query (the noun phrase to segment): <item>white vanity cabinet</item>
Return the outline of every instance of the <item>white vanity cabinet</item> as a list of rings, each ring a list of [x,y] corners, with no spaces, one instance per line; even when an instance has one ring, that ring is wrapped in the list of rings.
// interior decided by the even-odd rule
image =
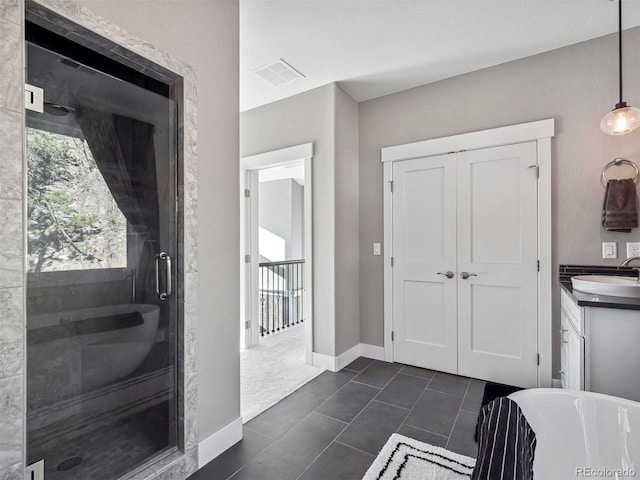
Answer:
[[[582,309],[578,305],[565,291],[562,291],[561,304],[561,363],[560,378],[563,388],[579,390],[585,390],[585,340],[583,335],[584,329]]]
[[[610,301],[611,297],[601,297],[574,291],[573,296],[561,288],[561,361],[560,378],[563,388],[592,391],[640,401],[640,310],[628,308],[613,308],[603,305]]]

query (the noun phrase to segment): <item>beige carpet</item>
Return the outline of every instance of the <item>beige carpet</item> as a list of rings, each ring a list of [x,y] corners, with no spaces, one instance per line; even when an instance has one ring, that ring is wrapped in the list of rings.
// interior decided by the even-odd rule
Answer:
[[[294,391],[324,371],[323,369],[305,363],[304,324],[299,324],[280,333],[266,337],[261,337],[261,344],[250,349],[241,350],[241,414],[244,424]]]

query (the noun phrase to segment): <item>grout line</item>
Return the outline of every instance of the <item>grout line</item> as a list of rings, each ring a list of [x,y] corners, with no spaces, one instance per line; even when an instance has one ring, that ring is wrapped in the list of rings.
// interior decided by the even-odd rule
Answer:
[[[429,433],[433,435],[436,435],[440,437],[446,438],[448,442],[449,437],[423,428],[417,427],[413,425],[406,424],[404,421],[400,428],[403,426],[405,426],[422,431]]]
[[[343,389],[351,382],[352,382],[372,387],[372,386],[365,384],[360,383],[362,382],[356,382],[352,379],[343,384],[341,387],[328,397],[323,399],[323,402],[314,409],[314,411],[325,403]],[[374,387],[372,388],[376,388],[378,387]],[[321,398],[323,397],[318,397]]]
[[[466,387],[465,392],[463,396],[463,402],[461,403],[464,403],[464,401],[466,398],[468,394],[471,383],[470,379],[467,385],[467,389]]]
[[[358,384],[367,386],[378,389],[378,390],[382,390],[383,388],[384,387],[379,387],[365,383],[357,381],[352,379],[351,382],[356,383]]]
[[[455,429],[460,413],[462,410],[462,404],[464,400],[464,396],[463,398],[457,413],[449,435],[447,443],[445,447],[446,448],[448,449],[452,436],[453,432]],[[468,391],[468,387],[467,385],[467,389]],[[466,396],[466,392],[465,390],[465,394]]]
[[[326,447],[314,458],[307,466],[296,478],[297,479],[301,478],[304,474],[310,467],[329,447],[350,425],[350,423],[347,423],[343,429],[334,437],[334,439],[330,441]],[[331,418],[333,417],[328,417]]]
[[[246,429],[256,434],[264,437],[270,440],[274,440],[274,439],[263,433],[257,430],[247,426],[246,424],[243,424],[243,430]]]
[[[387,382],[381,389],[382,390],[388,386],[400,373],[401,369],[401,367]]]
[[[477,416],[479,416],[479,412],[481,408],[480,406],[478,409],[479,410],[471,410],[461,407],[460,410],[467,413],[473,414]]]
[[[398,373],[405,376],[408,376],[414,378],[419,378],[426,381],[427,383],[428,384],[432,378],[433,378],[434,374],[431,375],[431,377],[427,378],[426,377],[413,374],[404,372],[402,370]]]
[[[425,391],[430,386],[434,379],[437,373],[438,372],[434,373],[428,381],[425,387]]]
[[[430,388],[428,386],[424,389],[427,390],[442,393],[459,398],[464,399],[466,393],[466,389],[465,391],[465,394],[461,395],[459,395],[452,393],[440,390],[438,390]]]
[[[390,406],[404,410],[405,410],[412,411],[410,410],[414,407],[413,406],[410,408],[403,407],[396,405],[380,400],[375,397],[371,400],[375,400],[376,402]]]
[[[270,440],[275,440],[278,438],[272,437],[264,433],[250,427],[247,427],[245,423],[243,426],[243,430],[245,428],[253,432],[265,437]]]
[[[465,397],[461,396],[447,392],[443,392],[445,391],[431,389],[427,387],[424,390],[422,393],[424,394],[425,391],[435,392],[438,393],[443,394],[459,399],[463,400],[464,398]]]
[[[350,422],[346,422],[342,420],[336,418],[329,415],[324,414],[315,410],[311,413],[315,413],[329,419],[337,421],[344,424],[349,425]]]
[[[466,400],[470,390],[471,384],[474,379],[470,379],[467,389],[463,398],[463,401],[460,409],[463,411],[470,413],[474,413],[477,417],[479,415],[479,411],[482,407],[481,402],[482,404],[482,399],[480,399],[480,406],[474,410],[469,410],[465,408],[464,407],[465,400]]]
[[[334,443],[350,448],[365,454],[372,457],[372,458],[376,458],[375,455],[360,449],[347,444],[339,441],[338,440],[334,440],[333,443]]]
[[[227,480],[234,476],[237,473],[243,468],[248,465],[251,461],[255,459],[269,448],[273,443],[274,442],[269,442],[265,447],[253,456],[246,462],[240,466],[240,467],[227,477]],[[260,432],[256,432],[255,430],[249,429],[250,430],[261,435]],[[243,438],[241,441],[244,440],[244,435]],[[287,478],[287,477],[283,475],[283,477]],[[271,437],[267,437],[265,438],[269,438]],[[272,440],[274,439],[269,439]]]
[[[351,425],[362,413],[366,408],[368,408],[375,399],[375,395],[354,417],[350,423],[349,421],[349,425]]]

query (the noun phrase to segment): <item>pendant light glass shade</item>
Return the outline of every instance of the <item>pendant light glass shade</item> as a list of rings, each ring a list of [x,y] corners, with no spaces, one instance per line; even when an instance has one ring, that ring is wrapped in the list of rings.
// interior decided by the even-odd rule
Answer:
[[[600,128],[605,134],[612,135],[620,135],[628,133],[634,130],[640,126],[640,109],[627,106],[626,102],[623,102],[622,75],[622,1],[618,0],[618,69],[619,91],[619,100],[614,109],[606,114],[602,119],[600,123]]]
[[[628,133],[634,130],[640,126],[640,109],[635,107],[628,107],[624,101],[622,105],[618,104],[615,109],[607,113],[602,119],[600,123],[600,127],[603,132],[609,135],[620,135]]]

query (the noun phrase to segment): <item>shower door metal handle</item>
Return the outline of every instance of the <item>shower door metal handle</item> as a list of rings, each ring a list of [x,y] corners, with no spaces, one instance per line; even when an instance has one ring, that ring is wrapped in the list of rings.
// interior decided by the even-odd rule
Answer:
[[[171,263],[171,257],[167,254],[165,252],[166,266],[166,276],[167,284],[165,300],[172,292],[172,287],[171,274],[172,270]]]
[[[166,300],[172,291],[171,276],[171,258],[166,252],[162,252],[157,254],[155,260],[155,270],[156,288],[156,292],[160,300]],[[166,260],[166,270],[167,288],[165,292],[160,292],[160,285],[159,262],[161,260]]]

